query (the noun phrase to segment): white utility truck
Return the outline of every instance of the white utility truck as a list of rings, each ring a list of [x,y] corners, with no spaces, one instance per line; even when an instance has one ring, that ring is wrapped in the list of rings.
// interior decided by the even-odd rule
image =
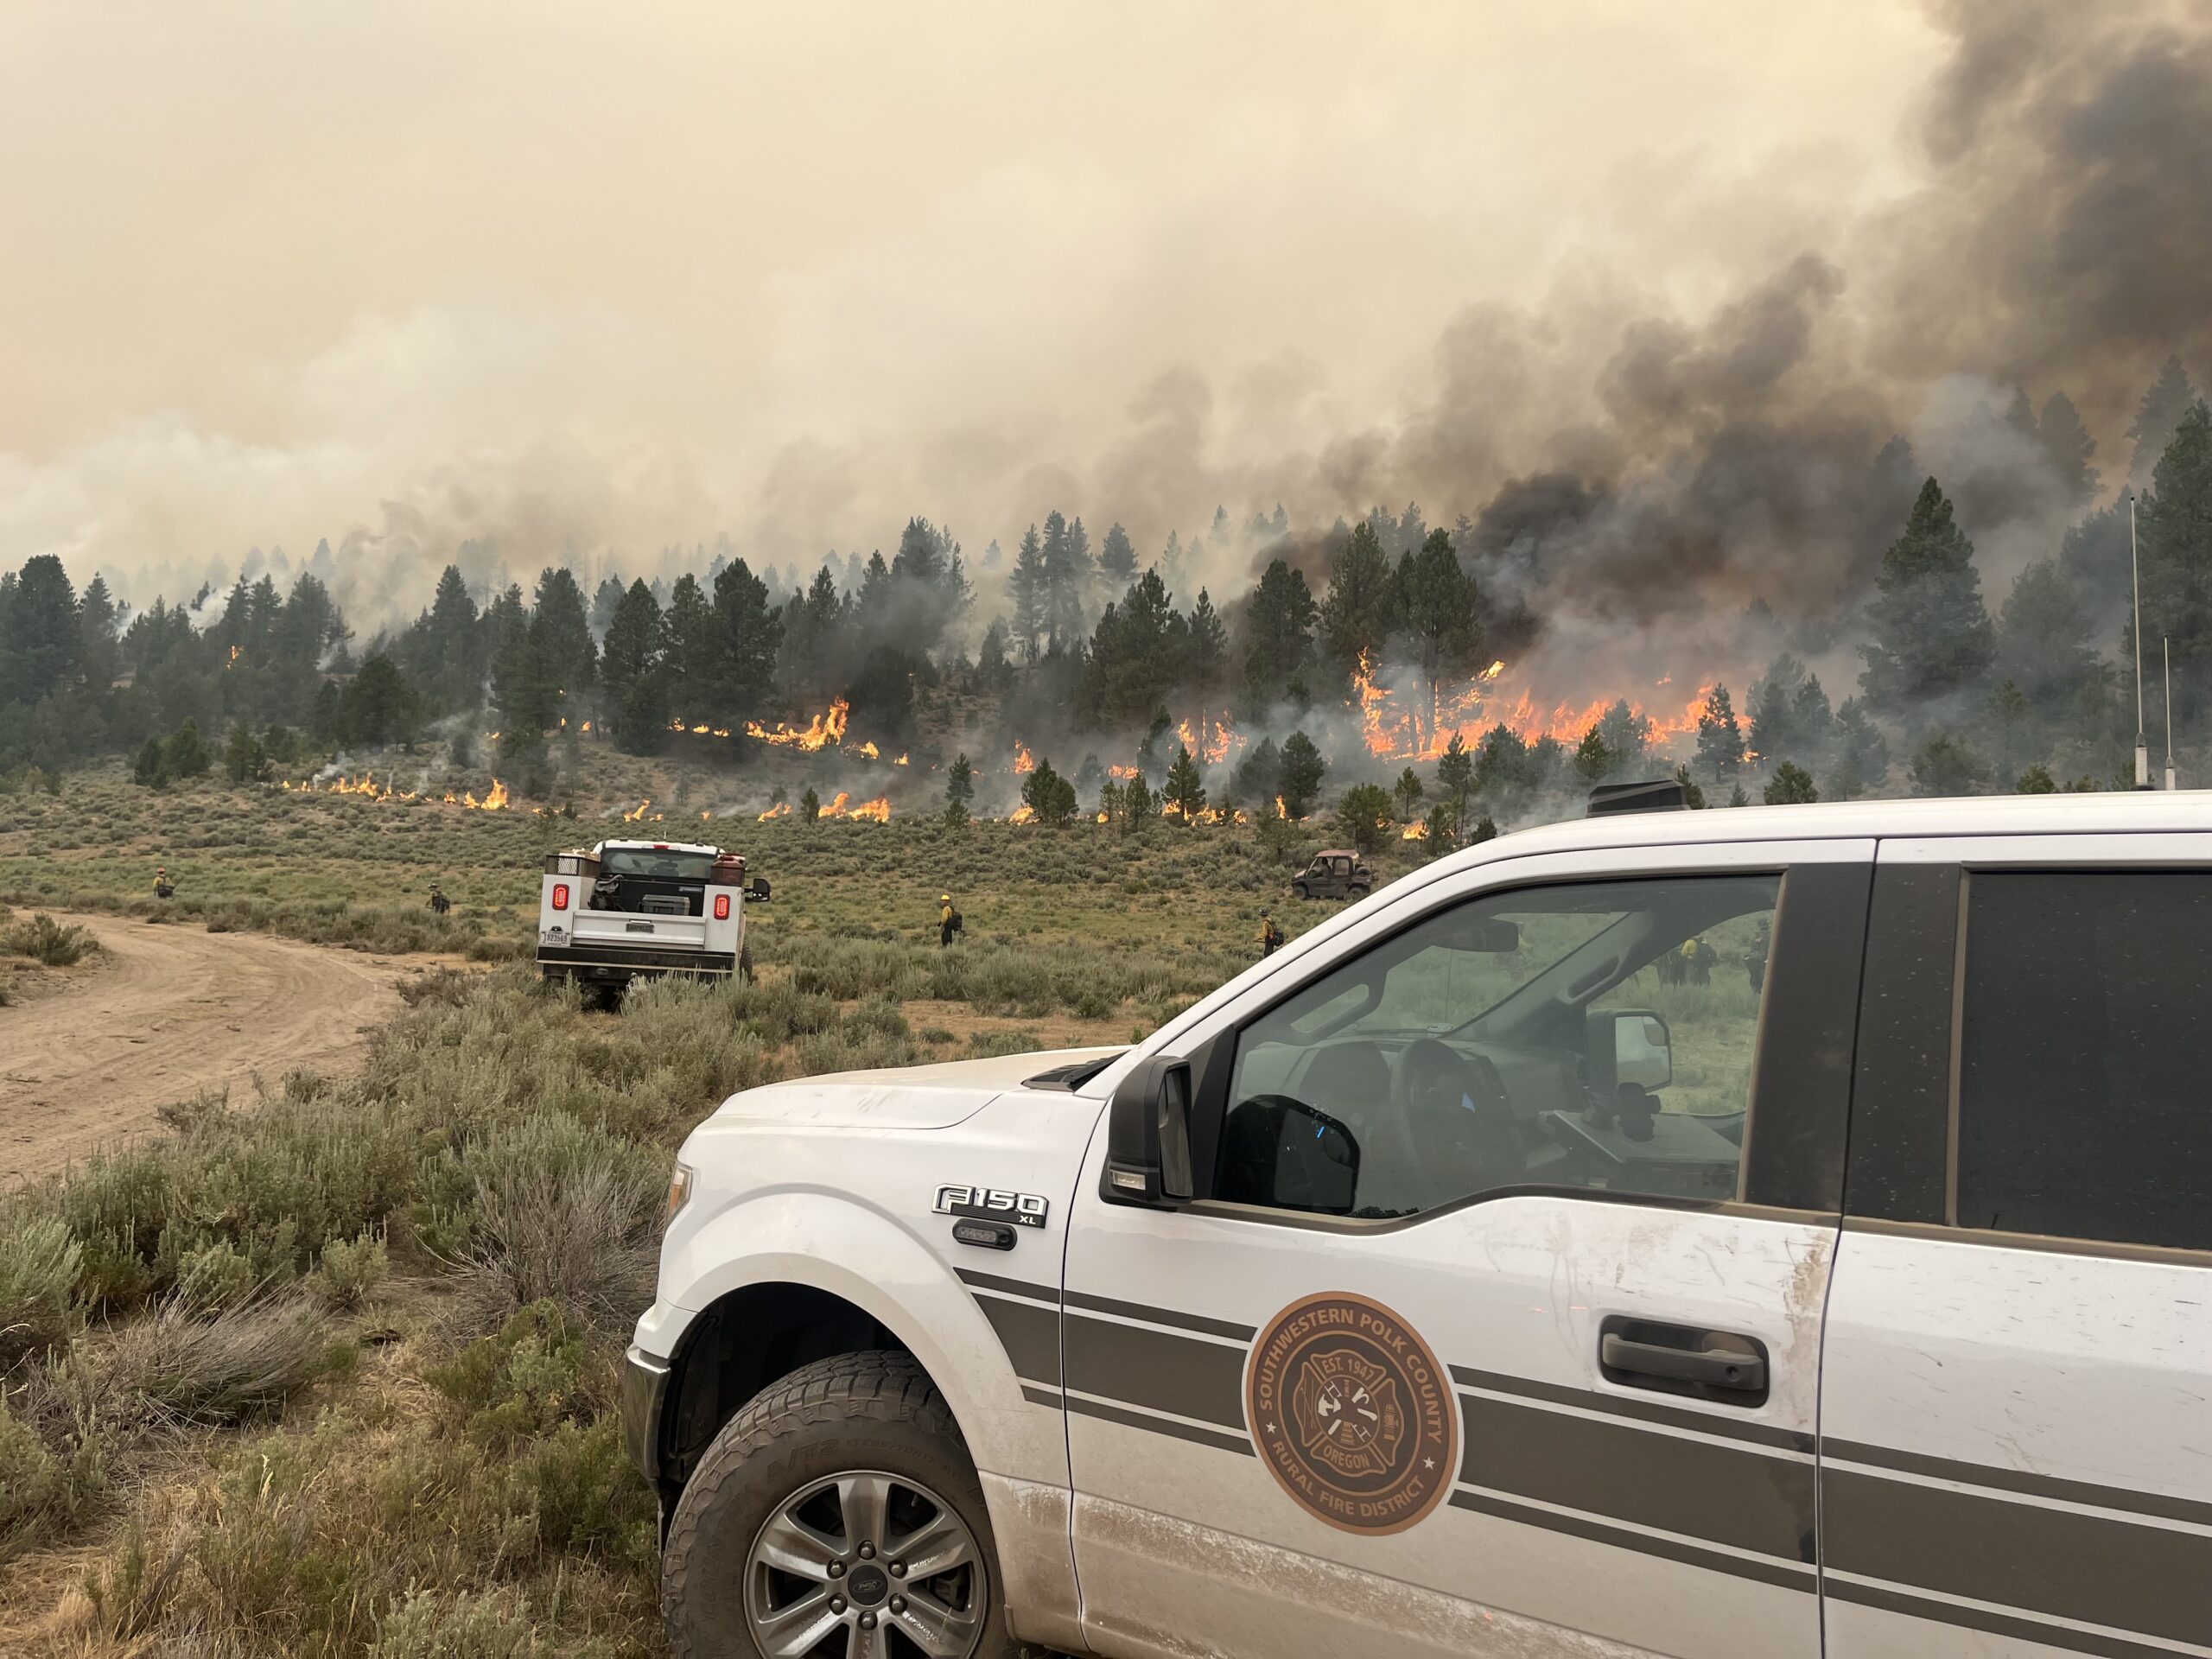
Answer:
[[[1243,973],[1135,1046],[788,1081],[734,1096],[680,1151],[655,1303],[638,1324],[623,1385],[630,1444],[664,1503],[664,1599],[676,1654],[1007,1659],[1025,1644],[1129,1659],[1698,1655],[1700,1659],[2172,1659],[2212,1648],[2212,794],[2171,792],[1884,802],[1600,815],[1487,841],[1401,878]],[[1687,946],[1745,968],[1697,983],[1657,969]]]
[[[590,849],[548,854],[543,875],[537,959],[542,978],[549,982],[573,981],[596,1000],[611,1006],[632,978],[666,974],[702,977],[751,976],[751,959],[745,938],[746,861],[741,855],[709,845],[639,841],[603,841]]]

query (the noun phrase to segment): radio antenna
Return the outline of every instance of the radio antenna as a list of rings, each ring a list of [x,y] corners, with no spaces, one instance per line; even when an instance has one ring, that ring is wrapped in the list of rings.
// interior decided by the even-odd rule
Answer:
[[[2170,791],[2177,790],[2177,779],[2172,748],[2172,724],[2171,684],[2171,659],[2170,639],[2162,635],[2162,653],[2164,660],[2164,684],[2166,752],[2164,788]]]
[[[2139,790],[2152,788],[2146,736],[2145,732],[2141,632],[2139,568],[2136,530],[2136,497],[2131,491],[2129,499],[2136,694],[2138,710],[2138,732],[2135,750],[2135,787]]]

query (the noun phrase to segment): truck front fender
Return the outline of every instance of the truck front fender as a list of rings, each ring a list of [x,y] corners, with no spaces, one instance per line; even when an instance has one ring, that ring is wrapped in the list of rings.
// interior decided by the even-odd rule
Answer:
[[[927,1370],[955,1415],[979,1471],[1065,1488],[1067,1466],[1064,1422],[1058,1407],[1031,1403],[995,1326],[949,1263],[907,1227],[881,1211],[848,1198],[816,1190],[784,1190],[748,1194],[674,1243],[663,1256],[660,1301],[639,1327],[639,1339],[664,1355],[672,1354],[692,1320],[725,1297],[753,1286],[794,1283],[838,1297],[886,1327]],[[1057,1301],[1059,1229],[1036,1236],[1035,1261],[1053,1269],[1038,1275],[1039,1298]]]

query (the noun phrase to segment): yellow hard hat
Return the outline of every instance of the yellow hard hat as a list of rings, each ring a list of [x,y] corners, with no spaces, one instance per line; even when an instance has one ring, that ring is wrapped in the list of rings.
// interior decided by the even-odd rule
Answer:
[[[944,903],[950,903],[951,895],[948,893],[941,895],[940,902]]]

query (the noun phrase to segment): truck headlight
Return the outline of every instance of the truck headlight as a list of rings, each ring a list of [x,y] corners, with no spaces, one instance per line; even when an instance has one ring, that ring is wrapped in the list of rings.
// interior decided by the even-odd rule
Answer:
[[[671,1180],[667,1203],[666,1221],[671,1224],[691,1194],[695,1181],[695,1171],[679,1162],[675,1166]]]

